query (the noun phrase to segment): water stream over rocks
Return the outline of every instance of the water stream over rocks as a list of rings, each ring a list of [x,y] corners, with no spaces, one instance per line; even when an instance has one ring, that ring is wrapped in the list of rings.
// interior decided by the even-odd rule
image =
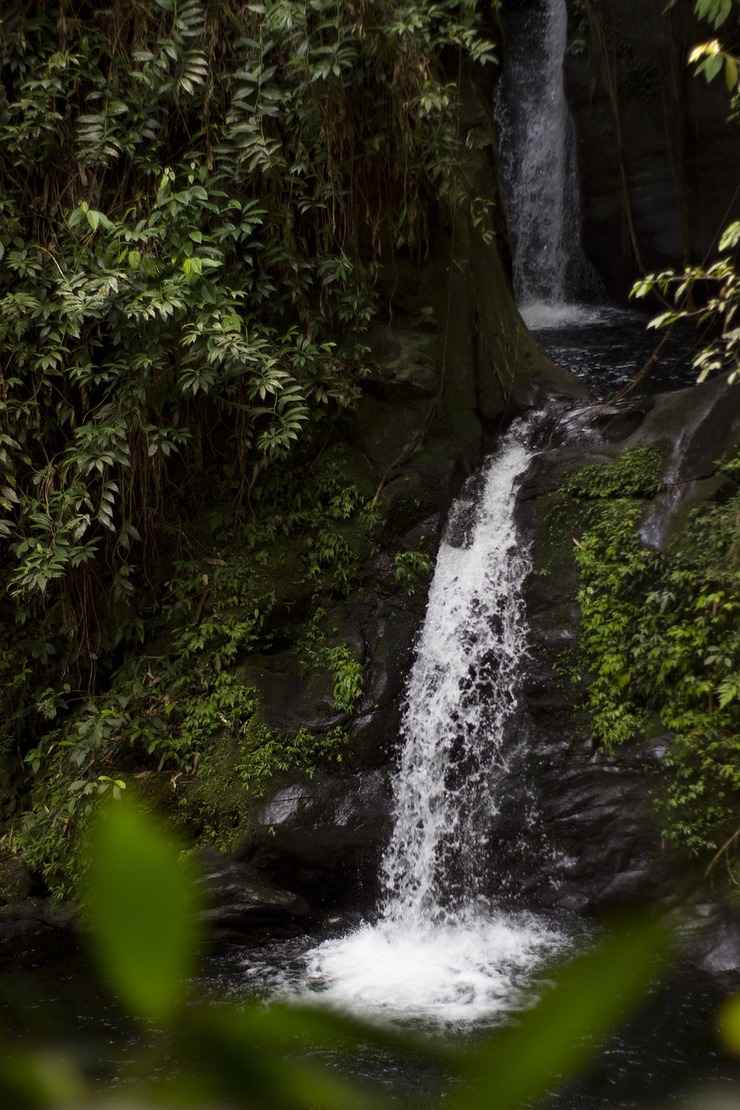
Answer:
[[[516,707],[527,638],[521,588],[530,566],[527,548],[518,541],[514,518],[517,482],[533,455],[527,444],[528,425],[521,420],[511,429],[498,452],[486,463],[478,482],[468,486],[452,508],[429,594],[427,610],[409,679],[402,728],[402,753],[394,784],[394,828],[382,862],[384,896],[379,920],[343,937],[327,941],[307,954],[308,986],[327,1001],[365,1013],[453,1023],[484,1020],[521,1002],[522,976],[566,943],[563,932],[533,915],[502,913],[488,897],[495,854],[490,839],[501,795],[509,774],[507,726]]]

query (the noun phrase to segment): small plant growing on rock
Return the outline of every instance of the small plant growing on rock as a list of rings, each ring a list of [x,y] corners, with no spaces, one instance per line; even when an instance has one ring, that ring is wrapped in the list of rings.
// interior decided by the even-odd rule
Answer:
[[[432,561],[428,555],[419,551],[408,551],[399,553],[395,557],[395,578],[397,583],[409,596],[413,596],[421,585],[430,575],[432,571]]]

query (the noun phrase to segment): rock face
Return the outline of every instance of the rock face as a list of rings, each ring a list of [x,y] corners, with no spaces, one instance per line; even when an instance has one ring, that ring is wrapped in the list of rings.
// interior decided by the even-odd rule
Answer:
[[[29,897],[0,907],[0,968],[15,969],[34,966],[63,958],[65,953],[78,950],[79,941],[76,925],[76,913],[69,907],[56,907],[46,899]]]
[[[728,98],[721,78],[708,85],[685,64],[691,47],[713,36],[712,28],[693,19],[691,0],[680,0],[676,5],[641,4],[638,18],[633,0],[603,0],[571,9],[570,40],[579,44],[566,58],[567,91],[577,130],[584,244],[609,292],[621,300],[640,273],[702,260],[715,243],[718,232],[738,211],[736,166],[740,163],[740,133],[727,122]]]
[[[201,893],[205,906],[200,918],[210,937],[216,943],[242,940],[246,934],[252,937],[264,930],[274,937],[282,930],[292,931],[310,921],[309,905],[296,893],[283,890],[267,882],[251,869],[216,852],[210,851],[201,853]]]
[[[384,769],[351,772],[341,775],[322,774],[307,782],[298,782],[282,786],[260,810],[256,820],[256,831],[244,853],[258,872],[268,874],[292,889],[302,892],[316,910],[335,908],[369,910],[376,903],[379,858],[390,831],[390,800],[389,777]]]
[[[679,897],[691,886],[685,863],[661,840],[651,796],[669,738],[657,736],[641,749],[623,748],[609,756],[593,749],[587,719],[578,702],[578,696],[562,670],[578,636],[577,577],[570,546],[554,551],[551,530],[558,488],[564,476],[583,464],[607,461],[626,448],[671,444],[666,468],[674,467],[674,499],[664,506],[659,493],[645,513],[649,519],[654,507],[670,516],[665,528],[680,526],[680,519],[698,499],[714,496],[724,480],[717,472],[717,460],[740,441],[740,394],[719,382],[652,398],[647,413],[641,412],[639,428],[622,437],[600,435],[580,446],[561,445],[538,455],[522,485],[518,512],[522,534],[532,545],[534,567],[525,590],[531,641],[531,661],[523,693],[524,712],[518,727],[527,729],[529,761],[522,774],[536,794],[536,824],[542,847],[540,853],[528,854],[525,872],[516,860],[510,861],[517,887],[545,904],[592,911]],[[593,411],[598,422],[604,414],[597,408]],[[631,423],[619,417],[624,429]]]

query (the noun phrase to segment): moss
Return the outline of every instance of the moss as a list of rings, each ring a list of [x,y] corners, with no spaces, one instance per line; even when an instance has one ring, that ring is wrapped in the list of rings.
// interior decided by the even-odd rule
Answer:
[[[278,733],[267,726],[256,712],[240,736],[224,736],[201,761],[195,774],[187,777],[179,791],[176,816],[196,844],[213,846],[227,853],[233,851],[248,838],[255,809],[266,792],[286,776],[312,777],[323,764],[342,762],[349,738],[343,730],[336,728],[324,733],[314,733],[304,728],[292,734]]]
[[[658,806],[666,836],[697,854],[716,851],[736,825],[740,804],[740,637],[738,626],[740,576],[736,553],[740,497],[693,510],[683,530],[663,555],[642,546],[638,531],[647,490],[655,490],[655,479],[632,459],[618,483],[608,474],[589,475],[589,492],[606,491],[595,512],[588,513],[576,551],[581,619],[579,642],[595,739],[607,747],[643,739],[661,729],[673,735],[664,766]],[[642,496],[618,496],[625,489]]]
[[[664,462],[662,453],[656,447],[642,447],[627,451],[610,463],[589,464],[579,468],[567,476],[563,484],[563,490],[568,496],[585,501],[619,498],[634,498],[641,499],[654,497],[660,489]]]
[[[740,635],[738,625],[740,587],[738,515],[740,501],[731,483],[724,488],[725,500],[696,507],[686,512],[668,549],[662,555],[641,544],[639,525],[661,486],[663,456],[656,448],[639,448],[610,462],[585,465],[567,474],[558,490],[540,499],[542,525],[536,539],[535,566],[552,612],[559,596],[564,612],[577,602],[579,614],[578,651],[552,649],[550,663],[558,684],[572,688],[572,725],[578,728],[579,703],[589,712],[591,736],[604,748],[643,742],[667,732],[673,736],[658,782],[656,802],[665,836],[697,855],[717,850],[737,826],[740,807]]]
[[[186,776],[177,790],[175,816],[191,839],[198,845],[209,845],[227,853],[233,851],[248,836],[251,814],[254,800],[240,781],[237,769],[244,754],[245,740],[244,736],[224,735],[211,748],[200,761],[195,774]]]
[[[240,664],[250,657],[286,648],[300,638],[310,613],[322,611],[321,600],[346,596],[356,581],[359,566],[369,553],[376,516],[371,509],[367,468],[340,446],[324,453],[312,469],[282,469],[262,486],[252,520],[238,521],[209,505],[211,546],[174,566],[162,605],[148,628],[149,637],[112,677],[109,688],[66,716],[60,698],[45,711],[50,723],[25,758],[35,778],[13,830],[23,859],[61,896],[71,895],[83,867],[78,850],[87,820],[101,797],[134,785],[142,789],[152,805],[169,813],[198,843],[209,842],[227,850],[247,834],[253,801],[281,773],[311,774],[323,760],[339,758],[348,738],[343,734],[270,733],[261,722],[257,691],[240,677]],[[335,706],[349,714],[362,691],[362,664],[346,644],[326,640],[319,666],[330,675]],[[350,476],[364,473],[362,487]]]

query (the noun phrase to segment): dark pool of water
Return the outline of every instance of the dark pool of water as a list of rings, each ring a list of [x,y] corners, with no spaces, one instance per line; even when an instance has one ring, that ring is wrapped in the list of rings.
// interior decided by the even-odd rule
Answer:
[[[740,1060],[733,1060],[723,1051],[716,1031],[718,1010],[732,986],[684,966],[653,988],[636,1016],[598,1052],[588,1071],[541,1103],[542,1110],[659,1110],[663,1108],[729,1108],[740,1104]],[[126,1076],[148,1074],[156,1067],[165,1072],[171,1067],[156,1030],[143,1031],[123,1016],[80,956],[18,977],[5,975],[0,992],[0,1031],[13,1042],[61,1049],[76,1059],[88,1076],[106,1086],[125,1082]],[[363,1086],[381,1092],[399,1106],[414,1104],[432,1107],[460,1082],[426,1061],[404,1059],[393,1052],[368,1045],[347,1056],[317,1049],[311,1059]],[[248,974],[249,967],[273,968],[278,977],[300,969],[302,954],[322,937],[308,936],[252,949],[245,946],[207,959],[195,987],[198,994],[217,1003],[227,1000],[238,1005],[270,992],[268,985]],[[442,1035],[447,1043],[467,1043],[482,1035],[480,1029],[448,1030]],[[527,1068],[524,1059],[514,1066]]]
[[[587,383],[597,396],[607,398],[617,393],[635,379],[650,361],[650,369],[636,389],[636,393],[655,392],[692,385],[696,380],[697,373],[691,362],[702,346],[701,335],[692,325],[679,325],[667,331],[647,330],[650,316],[622,309],[607,307],[566,306],[562,313],[541,312],[533,318],[533,333],[553,360]]]

